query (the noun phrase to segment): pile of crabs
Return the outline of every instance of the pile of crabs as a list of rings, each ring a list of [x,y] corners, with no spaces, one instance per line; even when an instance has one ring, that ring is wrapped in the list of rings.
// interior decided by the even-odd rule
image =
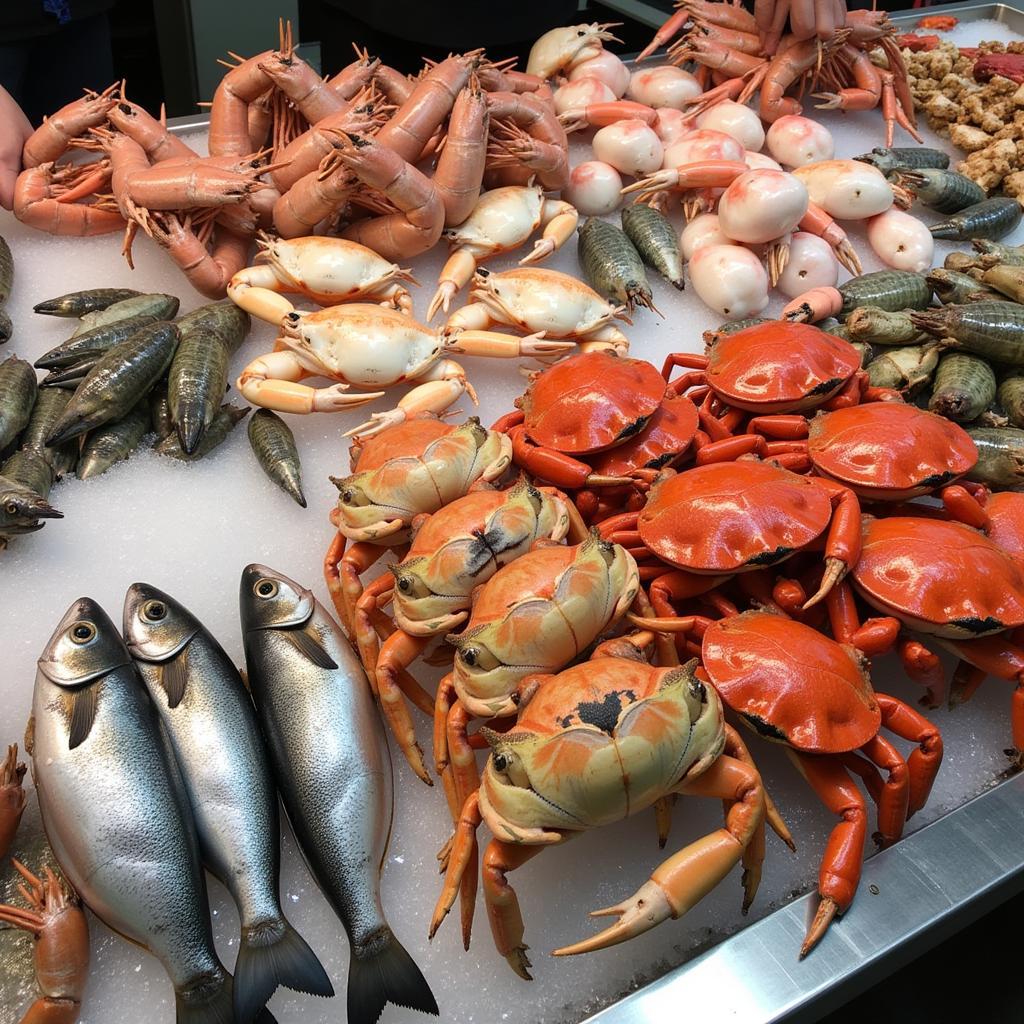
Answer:
[[[792,842],[737,727],[783,745],[818,797],[838,819],[822,858],[819,907],[799,953],[807,954],[854,899],[872,814],[857,779],[873,803],[876,842],[892,844],[927,800],[942,758],[940,731],[917,710],[871,686],[871,658],[895,650],[928,705],[963,703],[989,674],[1016,684],[1010,718],[1016,768],[1024,751],[1024,652],[1013,636],[1024,624],[1024,494],[990,492],[969,480],[978,452],[963,428],[869,384],[852,345],[810,325],[778,321],[711,336],[706,356],[672,355],[662,368],[605,349],[576,353],[534,373],[514,409],[488,429],[475,418],[459,424],[421,413],[355,438],[351,475],[341,479],[324,573],[340,617],[354,639],[397,744],[420,780],[443,787],[455,832],[439,855],[445,878],[430,934],[459,898],[464,942],[469,942],[478,877],[477,828],[484,821],[491,831],[480,877],[496,946],[520,976],[530,978],[522,915],[507,876],[546,847],[652,807],[663,844],[677,793],[723,799],[724,826],[666,859],[634,895],[597,913],[616,919],[606,929],[555,954],[577,954],[621,942],[685,912],[741,862],[744,910],[755,897],[765,851],[765,825]],[[417,680],[417,659],[449,666],[434,694]],[[948,689],[936,647],[959,658]],[[432,720],[432,757],[425,756],[421,717]],[[886,732],[915,745],[905,759]],[[391,559],[385,571],[366,583],[382,555]]]

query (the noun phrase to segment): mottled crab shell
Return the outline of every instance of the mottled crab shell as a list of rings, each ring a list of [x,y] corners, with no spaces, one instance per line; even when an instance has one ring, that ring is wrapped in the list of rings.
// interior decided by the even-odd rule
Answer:
[[[505,435],[485,429],[475,417],[456,427],[426,416],[396,425],[367,440],[361,448],[353,446],[354,471],[345,479],[332,478],[338,488],[338,530],[353,541],[381,540],[385,524],[393,524],[387,531],[387,545],[407,538],[407,532],[396,533],[393,525],[400,521],[406,528],[417,514],[432,512],[466,493],[477,480],[492,481],[507,469],[511,456],[511,443]]]
[[[516,706],[511,697],[519,681],[531,673],[556,670],[574,660],[633,602],[638,586],[637,566],[631,555],[622,546],[603,541],[593,534],[581,544],[567,547],[539,547],[504,566],[476,592],[470,620],[463,632],[447,638],[457,649],[452,672],[453,683],[460,700],[475,716],[514,713]]]
[[[757,569],[780,562],[821,535],[831,520],[831,501],[823,487],[810,479],[765,462],[746,461],[699,466],[671,476],[655,484],[637,522],[642,542],[661,559],[680,568],[699,573],[728,573]]]
[[[810,753],[839,753],[860,748],[878,732],[882,717],[871,686],[856,654],[813,628],[780,615],[755,611],[717,621],[708,628],[702,641],[702,661],[706,672],[724,702],[743,717],[760,735]]]
[[[1024,559],[1024,493],[1006,491],[992,494],[986,502],[985,509],[991,524],[988,535],[989,539],[1017,558]]]
[[[643,430],[665,396],[666,382],[654,366],[645,361],[617,356],[606,352],[583,353],[564,360],[534,377],[521,402],[527,436],[537,444],[563,452],[582,455],[614,447],[634,437]]]
[[[515,729],[504,735],[489,734],[493,752],[485,767],[480,795],[480,809],[497,838],[518,837],[527,842],[543,841],[534,830],[554,828],[576,830],[612,823],[649,806],[688,774],[695,778],[720,755],[725,738],[721,708],[717,693],[694,678],[693,665],[660,668],[621,658],[599,658],[540,679],[540,687],[520,715]]]
[[[631,439],[588,460],[595,473],[614,476],[623,476],[636,469],[658,469],[671,464],[689,450],[699,425],[698,409],[686,395],[667,396],[651,417],[642,432]]]
[[[802,410],[822,404],[839,391],[860,367],[860,356],[852,345],[811,325],[779,321],[756,325],[720,338],[710,349],[706,378],[712,389],[730,405],[747,411],[759,413],[782,413]]]
[[[921,495],[943,486],[967,472],[976,464],[978,456],[974,442],[964,429],[946,418],[902,402],[872,402],[817,415],[810,423],[808,450],[818,472],[846,484],[860,496],[897,500]]]
[[[939,636],[963,639],[974,638],[1024,625],[1024,567],[1007,552],[983,534],[960,523],[929,518],[901,517],[882,519],[864,517],[862,554],[850,573],[853,586],[870,605],[885,613],[895,615],[913,628]]]
[[[454,425],[442,421],[434,417],[415,418],[398,424],[366,440],[357,448],[353,447],[352,470],[362,472],[380,467],[393,458],[407,457],[421,454],[429,444],[456,429]]]

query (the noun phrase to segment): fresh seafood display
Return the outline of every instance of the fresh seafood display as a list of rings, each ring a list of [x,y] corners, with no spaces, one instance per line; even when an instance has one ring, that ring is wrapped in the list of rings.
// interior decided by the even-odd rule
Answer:
[[[779,955],[830,957],[867,901],[856,896],[870,837],[883,848],[943,811],[932,784],[969,766],[986,783],[1024,767],[1024,224],[1010,155],[989,175],[934,148],[892,146],[897,127],[917,139],[915,110],[934,124],[967,61],[979,78],[955,97],[998,149],[1020,103],[1016,48],[961,53],[897,31],[883,12],[853,11],[815,39],[785,32],[785,2],[771,27],[732,3],[682,0],[635,67],[608,51],[614,25],[556,28],[536,41],[523,71],[471,49],[405,75],[363,51],[336,75],[314,72],[283,30],[279,48],[232,61],[210,105],[209,152],[126,98],[124,82],[69,103],[27,140],[15,211],[26,225],[68,236],[123,232],[127,259],[141,229],[211,302],[165,292],[174,269],[139,253],[135,289],[78,267],[25,331],[26,227],[5,228],[19,266],[0,238],[0,342],[16,327],[17,352],[0,364],[0,544],[16,574],[40,553],[68,562],[38,578],[65,608],[88,549],[98,595],[114,573],[125,593],[121,634],[91,597],[67,609],[39,659],[23,765],[13,744],[0,764],[0,843],[1,921],[34,936],[38,997],[26,1018],[70,1023],[90,1012],[88,911],[160,960],[182,1022],[271,1022],[268,1000],[373,1024],[393,1005],[457,1016],[450,971],[424,943],[439,934],[444,958],[469,948],[479,894],[500,956],[545,999],[566,968],[527,952],[524,919],[557,957],[601,950],[691,913],[666,942],[686,950],[711,916],[724,931],[817,880],[808,919]],[[538,852],[607,825],[599,885],[610,926],[574,942],[586,886],[569,871],[554,891],[526,866]],[[131,529],[112,558],[89,523],[77,494],[104,502],[115,486],[132,487]],[[725,816],[680,840],[671,832],[679,795],[713,797]],[[249,462],[182,467],[218,449],[248,416]],[[298,566],[324,547],[322,597],[262,562]],[[800,772],[789,781],[763,746],[750,752],[730,722],[781,746]],[[850,144],[836,110],[869,129],[878,108],[887,145]],[[808,844],[801,814],[819,802],[833,817],[827,841]],[[1010,684],[1009,703],[970,704],[989,675]],[[215,620],[241,573],[235,625]],[[643,834],[669,852],[647,877]],[[147,578],[178,594],[192,581],[198,617]],[[989,736],[964,753],[965,738],[985,714]],[[306,416],[378,402],[346,420]],[[145,487],[151,466],[172,481],[166,492]],[[523,361],[496,371],[463,355]],[[811,859],[776,869],[797,842]],[[59,243],[114,252],[122,240]],[[640,969],[623,959],[605,989]],[[436,850],[442,881],[419,877]],[[346,1008],[311,1002],[345,990]],[[30,847],[42,822],[52,850]],[[437,931],[458,901],[459,926]],[[10,621],[33,632],[17,604]]]

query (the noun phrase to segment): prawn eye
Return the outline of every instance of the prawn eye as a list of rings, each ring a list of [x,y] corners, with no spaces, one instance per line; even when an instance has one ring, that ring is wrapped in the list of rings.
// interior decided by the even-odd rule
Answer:
[[[74,643],[81,645],[89,643],[96,635],[96,630],[94,625],[90,622],[84,620],[74,623],[69,632],[70,637]]]
[[[166,605],[162,602],[157,600],[153,600],[146,603],[142,610],[143,617],[151,622],[158,622],[162,620],[166,617],[167,611]]]
[[[17,514],[18,510],[18,505],[14,502],[8,502],[5,507],[5,510],[8,514],[13,515]]]
[[[509,764],[509,760],[507,756],[503,754],[496,754],[493,759],[493,765],[496,771],[500,772],[504,772],[507,768]]]
[[[278,593],[278,584],[273,580],[264,578],[258,581],[254,587],[254,591],[257,596],[264,598],[270,598],[274,596]]]

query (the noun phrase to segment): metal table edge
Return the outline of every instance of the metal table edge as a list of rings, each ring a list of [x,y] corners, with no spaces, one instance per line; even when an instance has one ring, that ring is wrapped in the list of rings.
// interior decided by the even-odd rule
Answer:
[[[1004,0],[994,3],[989,0],[969,0],[969,2],[942,5],[939,12],[927,10],[905,10],[890,13],[890,20],[899,25],[909,27],[923,16],[932,13],[950,14],[967,21],[990,19],[1003,22],[1016,31],[1024,33],[1024,0]],[[601,0],[601,5],[651,27],[661,26],[671,12],[641,0]]]
[[[641,1024],[678,1018],[680,1007],[703,1024],[770,1024],[774,1022],[813,1022],[975,920],[1001,902],[1024,889],[1024,774],[1004,781],[866,861],[858,893],[850,910],[833,925],[817,949],[801,962],[796,953],[818,900],[816,891],[800,897],[625,998],[588,1018],[583,1024]],[[764,870],[771,871],[771,857],[786,855],[772,850]]]

